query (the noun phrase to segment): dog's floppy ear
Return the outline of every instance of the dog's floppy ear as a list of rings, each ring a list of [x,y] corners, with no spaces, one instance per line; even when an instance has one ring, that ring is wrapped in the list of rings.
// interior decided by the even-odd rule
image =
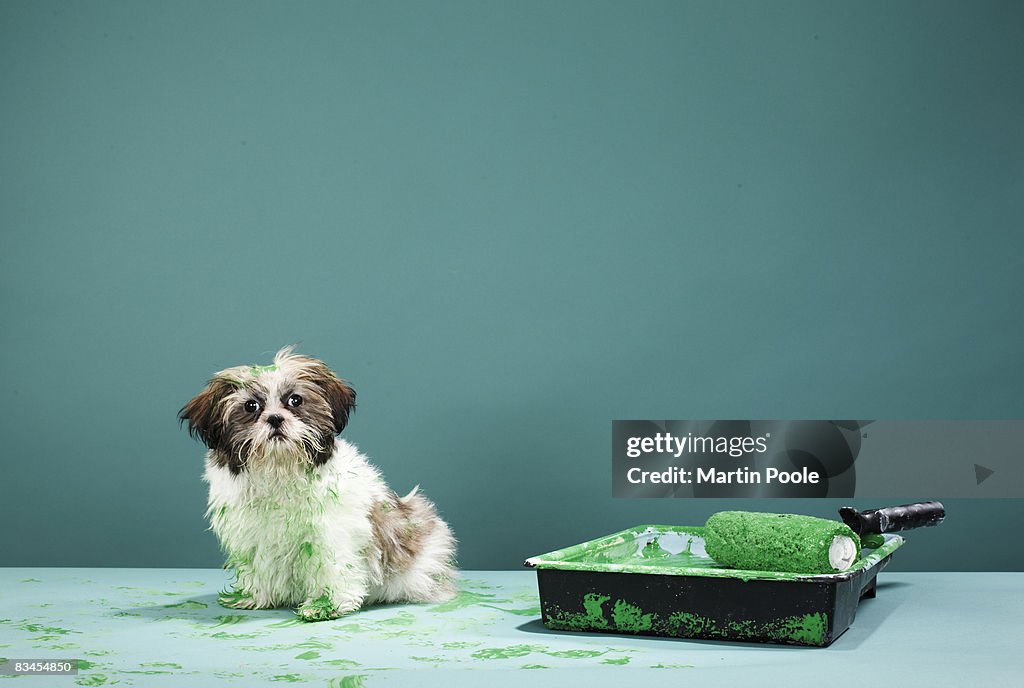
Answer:
[[[356,406],[356,393],[354,389],[336,375],[323,362],[315,361],[311,368],[311,381],[317,385],[322,391],[324,398],[331,407],[335,434],[340,434],[347,425],[349,416]]]
[[[209,449],[214,449],[222,444],[226,430],[221,402],[236,390],[237,385],[224,378],[216,377],[210,380],[206,388],[184,406],[179,412],[178,416],[180,424],[188,423],[188,431],[191,436],[200,439]]]

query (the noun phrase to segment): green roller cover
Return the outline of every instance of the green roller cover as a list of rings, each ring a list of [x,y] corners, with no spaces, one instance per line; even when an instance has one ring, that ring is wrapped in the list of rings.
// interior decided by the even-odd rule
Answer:
[[[705,541],[707,553],[720,564],[737,569],[815,574],[829,574],[848,569],[860,555],[860,542],[858,536],[845,523],[802,515],[733,511],[726,511],[713,514],[706,523]]]

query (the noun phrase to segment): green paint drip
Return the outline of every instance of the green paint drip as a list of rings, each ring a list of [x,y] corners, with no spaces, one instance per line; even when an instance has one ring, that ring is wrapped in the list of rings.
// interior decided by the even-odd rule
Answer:
[[[553,629],[582,631],[609,630],[627,633],[648,633],[680,637],[705,638],[730,638],[743,640],[768,639],[783,643],[810,645],[824,645],[829,621],[826,614],[820,613],[781,617],[770,621],[754,621],[750,620],[719,622],[701,615],[683,611],[674,612],[665,618],[653,612],[647,613],[637,606],[620,599],[612,605],[611,618],[606,618],[604,604],[610,600],[610,596],[588,593],[582,601],[583,612],[563,610],[556,608],[547,609],[547,625]]]
[[[616,601],[613,610],[612,616],[615,627],[621,631],[643,632],[651,630],[653,614],[643,614],[641,609],[620,599]]]

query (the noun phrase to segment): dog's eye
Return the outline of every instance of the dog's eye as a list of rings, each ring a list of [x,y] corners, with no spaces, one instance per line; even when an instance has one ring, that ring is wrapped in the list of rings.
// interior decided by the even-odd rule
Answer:
[[[261,409],[261,405],[258,401],[250,399],[251,400],[246,401],[244,405],[245,410],[251,413],[257,413]]]
[[[296,394],[293,394],[288,397],[287,401],[287,405],[291,408],[296,408],[302,404],[302,397]]]

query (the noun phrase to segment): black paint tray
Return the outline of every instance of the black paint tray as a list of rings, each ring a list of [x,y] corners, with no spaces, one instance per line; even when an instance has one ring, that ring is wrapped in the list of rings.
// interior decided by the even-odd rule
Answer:
[[[537,569],[543,623],[550,629],[821,646],[828,646],[852,625],[860,599],[875,597],[877,575],[905,539],[888,533],[878,549],[865,549],[850,569],[836,574],[814,575],[721,568],[704,550],[704,527],[644,525],[525,560],[525,565]]]

